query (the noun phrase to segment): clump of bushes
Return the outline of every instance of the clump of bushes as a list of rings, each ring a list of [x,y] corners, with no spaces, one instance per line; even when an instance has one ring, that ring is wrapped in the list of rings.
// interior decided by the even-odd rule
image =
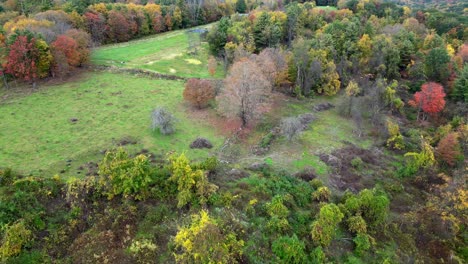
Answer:
[[[166,135],[171,134],[175,132],[175,128],[174,125],[177,120],[173,114],[169,112],[166,108],[162,107],[157,107],[152,111],[151,118],[152,120],[151,127],[153,131],[159,129],[160,133]]]
[[[215,89],[212,84],[211,81],[207,80],[191,78],[187,82],[183,94],[184,99],[194,106],[200,109],[204,108],[208,106],[210,101],[214,99],[216,94]]]

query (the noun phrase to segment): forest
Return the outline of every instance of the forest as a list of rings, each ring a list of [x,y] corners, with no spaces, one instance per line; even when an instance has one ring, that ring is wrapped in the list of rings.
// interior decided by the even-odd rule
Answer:
[[[270,0],[0,0],[0,263],[441,263],[468,263],[468,244],[468,6],[464,1],[426,0],[321,0],[310,1]]]

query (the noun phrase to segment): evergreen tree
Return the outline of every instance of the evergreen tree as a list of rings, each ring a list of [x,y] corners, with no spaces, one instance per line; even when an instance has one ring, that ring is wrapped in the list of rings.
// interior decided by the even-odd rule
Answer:
[[[245,0],[238,0],[236,3],[236,12],[241,13],[245,13],[247,10],[247,6]]]
[[[458,100],[462,100],[463,101],[468,102],[468,63],[466,63],[463,68],[455,82],[454,86],[453,97]]]

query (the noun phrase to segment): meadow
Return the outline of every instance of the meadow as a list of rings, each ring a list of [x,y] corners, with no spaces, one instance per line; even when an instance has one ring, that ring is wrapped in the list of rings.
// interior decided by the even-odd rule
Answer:
[[[2,125],[0,131],[0,155],[2,165],[15,168],[24,173],[51,175],[62,172],[66,175],[77,175],[79,167],[90,161],[101,160],[103,151],[121,144],[133,152],[144,149],[162,156],[171,151],[186,152],[191,158],[206,157],[211,151],[189,149],[190,143],[198,136],[209,138],[216,147],[222,143],[222,138],[217,136],[212,127],[190,120],[187,114],[190,110],[183,103],[182,93],[184,84],[180,81],[156,80],[128,75],[103,72],[89,72],[81,75],[73,82],[43,88],[39,91],[27,96],[20,96],[2,103],[0,107],[0,121]],[[165,106],[177,116],[176,133],[170,136],[165,136],[150,129],[150,113],[157,106]]]
[[[189,37],[186,33],[190,30],[204,29],[208,29],[213,25],[211,24],[192,29],[180,30],[164,33],[134,41],[106,46],[95,49],[92,55],[91,60],[93,64],[98,65],[114,66],[118,67],[143,69],[170,75],[175,75],[183,77],[212,78],[209,74],[207,64],[208,58],[207,43],[201,42],[196,53],[190,54],[187,52],[189,48]],[[223,78],[224,74],[223,67],[219,64],[214,78]]]

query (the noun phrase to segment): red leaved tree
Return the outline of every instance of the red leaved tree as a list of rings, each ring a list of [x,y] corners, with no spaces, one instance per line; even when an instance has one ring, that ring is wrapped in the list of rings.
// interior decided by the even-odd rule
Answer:
[[[188,80],[185,86],[185,89],[183,93],[184,99],[199,109],[203,108],[207,106],[210,100],[214,99],[215,95],[215,90],[212,84],[209,80],[193,79],[193,78]]]
[[[79,55],[80,59],[78,66],[81,66],[89,61],[90,53],[89,47],[90,45],[91,39],[90,35],[86,32],[82,30],[75,29],[71,29],[66,32],[65,35],[76,41],[77,45],[77,51]]]
[[[36,38],[24,35],[19,35],[13,43],[9,47],[9,51],[5,67],[6,73],[12,74],[16,77],[26,81],[32,81],[34,87],[37,77],[38,79],[38,61],[40,58],[40,54],[39,50],[36,45]]]
[[[423,111],[422,121],[427,118],[426,114],[433,116],[435,116],[444,109],[445,105],[445,99],[446,94],[445,94],[443,86],[437,83],[431,82],[421,85],[421,91],[414,93],[414,99],[409,101],[410,105],[418,108],[418,121],[420,116],[421,110]]]
[[[130,40],[133,36],[134,32],[137,30],[137,26],[135,22],[131,20],[126,17],[122,13],[118,11],[113,10],[109,12],[109,18],[107,22],[108,23],[110,39],[114,42],[124,42]]]
[[[75,66],[75,67],[80,65],[80,60],[81,60],[77,42],[73,39],[65,35],[61,35],[57,37],[57,38],[52,44],[52,48],[55,50],[64,54],[67,60],[67,63],[71,66]]]

